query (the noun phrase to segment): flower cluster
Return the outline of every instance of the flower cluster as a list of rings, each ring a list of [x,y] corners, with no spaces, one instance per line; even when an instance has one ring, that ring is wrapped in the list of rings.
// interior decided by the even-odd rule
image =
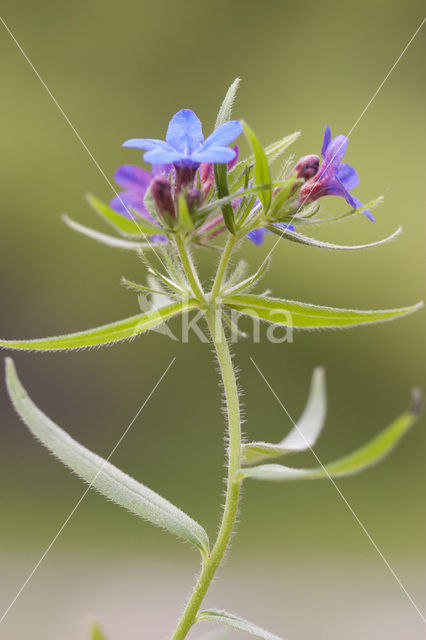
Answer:
[[[297,232],[298,221],[305,221],[306,213],[318,199],[330,195],[342,196],[354,210],[362,209],[362,203],[349,192],[360,183],[355,168],[341,161],[347,149],[348,139],[341,134],[332,140],[330,126],[326,127],[321,153],[322,162],[317,154],[301,157],[293,169],[275,184],[270,181],[271,199],[269,210],[265,210],[260,190],[269,186],[256,184],[252,163],[240,161],[238,146],[228,147],[243,132],[243,124],[238,120],[226,121],[204,140],[201,122],[191,109],[182,109],[173,116],[169,124],[165,140],[141,138],[127,140],[122,146],[143,149],[143,160],[152,165],[151,172],[134,165],[124,165],[118,168],[114,176],[118,185],[124,189],[112,199],[111,206],[116,212],[128,218],[141,217],[151,224],[163,227],[161,234],[151,234],[151,242],[167,242],[168,233],[179,227],[179,198],[182,193],[193,222],[192,237],[200,245],[210,243],[227,228],[219,190],[215,188],[215,165],[226,165],[229,184],[228,203],[236,220],[244,219],[247,235],[255,244],[261,244],[267,231],[287,235]],[[371,211],[364,209],[365,215],[374,221]],[[235,170],[237,165],[240,169],[239,175]],[[260,189],[256,196],[256,185]]]

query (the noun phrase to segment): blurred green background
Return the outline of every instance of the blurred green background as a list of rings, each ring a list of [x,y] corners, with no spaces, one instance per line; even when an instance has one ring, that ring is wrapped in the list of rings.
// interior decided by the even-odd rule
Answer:
[[[2,16],[108,178],[121,163],[139,163],[139,152],[119,147],[128,137],[162,137],[171,115],[184,106],[194,108],[209,133],[225,90],[237,74],[243,78],[234,115],[246,118],[264,143],[301,128],[304,134],[291,150],[296,156],[319,152],[326,122],[335,134],[348,132],[423,18],[420,1],[318,2],[250,1],[120,2],[3,1]],[[107,200],[112,191],[5,29],[1,28],[2,89],[1,112],[1,248],[0,255],[1,335],[8,338],[44,336],[87,328],[138,312],[136,296],[120,287],[120,276],[143,280],[142,268],[134,256],[97,245],[65,228],[60,213],[101,229],[82,197],[88,190]],[[114,456],[113,462],[187,510],[214,534],[223,493],[223,426],[216,372],[210,348],[195,339],[184,346],[154,332],[132,343],[88,352],[61,354],[15,354],[19,373],[37,404],[76,438],[99,453],[107,455],[174,356],[175,363]],[[424,638],[422,620],[332,485],[326,481],[315,484],[246,484],[235,550],[207,602],[253,619],[290,640],[321,636],[330,639]],[[375,226],[362,218],[319,231],[318,237],[346,243],[369,242],[389,234],[401,223],[406,232],[395,244],[358,254],[327,253],[282,242],[274,254],[274,264],[265,281],[275,295],[334,306],[381,308],[411,304],[425,296],[424,135],[424,33],[419,34],[351,135],[347,160],[358,169],[362,184],[355,192],[364,202],[385,193]],[[75,640],[83,638],[90,615],[100,616],[112,640],[167,638],[194,577],[197,562],[191,550],[90,492],[0,627],[0,637],[10,639]],[[346,332],[297,334],[293,345],[241,342],[235,348],[246,418],[245,431],[253,439],[279,440],[291,425],[250,361],[253,356],[294,418],[302,411],[312,369],[319,364],[326,366],[330,416],[316,452],[324,462],[363,443],[406,407],[412,385],[426,387],[424,311],[399,322]],[[12,411],[2,383],[1,388],[0,488],[2,499],[0,606],[4,611],[83,492],[84,486],[34,441]],[[339,481],[339,487],[419,607],[426,607],[425,430],[424,419],[386,461],[362,475]],[[247,243],[240,253],[257,266],[274,240],[259,248]],[[347,210],[344,202],[332,201],[329,210]],[[311,454],[296,458],[298,465],[312,463]],[[213,257],[202,255],[206,274]]]

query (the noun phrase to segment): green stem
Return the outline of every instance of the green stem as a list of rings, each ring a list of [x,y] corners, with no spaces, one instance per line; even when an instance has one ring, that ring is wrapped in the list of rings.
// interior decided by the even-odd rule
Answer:
[[[208,311],[206,316],[219,364],[224,387],[228,422],[229,447],[228,454],[228,471],[226,497],[222,520],[218,535],[212,551],[203,564],[201,572],[185,610],[171,640],[183,640],[196,621],[200,606],[229,545],[236,519],[240,492],[241,480],[238,476],[241,457],[241,419],[237,385],[231,357],[221,318],[219,309],[213,305]]]
[[[231,254],[237,241],[237,237],[230,235],[223,251],[212,289],[211,294],[211,302],[215,304],[216,299],[220,292],[220,290],[226,271]]]
[[[204,293],[191,257],[191,256],[187,250],[183,236],[178,233],[175,236],[176,244],[182,263],[184,269],[190,285],[196,298],[200,301],[204,301],[205,299]]]

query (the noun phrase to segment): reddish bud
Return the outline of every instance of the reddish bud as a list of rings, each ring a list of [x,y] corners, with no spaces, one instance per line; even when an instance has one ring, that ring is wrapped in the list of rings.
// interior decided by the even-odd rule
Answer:
[[[163,176],[156,176],[151,183],[150,187],[151,193],[160,214],[164,215],[166,214],[174,220],[176,217],[176,213],[175,206],[172,194],[172,188],[168,179]]]
[[[316,175],[319,169],[320,162],[320,158],[316,155],[308,155],[301,158],[296,165],[294,170],[298,178],[302,178],[306,181],[310,179]]]

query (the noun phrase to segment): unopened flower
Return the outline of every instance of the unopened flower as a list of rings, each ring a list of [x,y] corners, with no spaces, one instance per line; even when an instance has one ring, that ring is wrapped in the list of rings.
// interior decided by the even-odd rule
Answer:
[[[359,184],[359,179],[355,170],[351,165],[341,162],[345,154],[349,140],[343,135],[339,135],[332,140],[330,127],[327,125],[325,131],[321,154],[322,160],[318,172],[303,185],[300,191],[301,202],[303,203],[316,200],[321,197],[329,195],[335,195],[343,197],[354,209],[362,207],[361,201],[348,192]],[[374,222],[374,218],[369,210],[364,210],[364,214]]]
[[[305,156],[300,159],[295,166],[294,171],[296,174],[297,178],[301,178],[306,181],[310,179],[316,175],[319,169],[320,164],[320,160],[319,156],[313,154],[311,155]]]
[[[157,224],[146,208],[144,201],[146,193],[152,182],[155,178],[154,174],[139,167],[132,165],[122,165],[115,171],[114,178],[118,185],[125,189],[125,191],[120,192],[111,200],[110,205],[116,212],[130,219],[135,219],[135,213],[152,223]],[[151,242],[166,242],[167,238],[160,234],[158,236],[155,234],[151,236]],[[158,166],[155,171],[169,170],[169,167]],[[135,231],[137,231],[137,218],[135,221]]]
[[[164,176],[155,176],[150,185],[151,194],[156,204],[158,210],[161,215],[167,219],[167,215],[173,220],[176,216],[175,204],[172,193],[172,187],[169,180]]]

